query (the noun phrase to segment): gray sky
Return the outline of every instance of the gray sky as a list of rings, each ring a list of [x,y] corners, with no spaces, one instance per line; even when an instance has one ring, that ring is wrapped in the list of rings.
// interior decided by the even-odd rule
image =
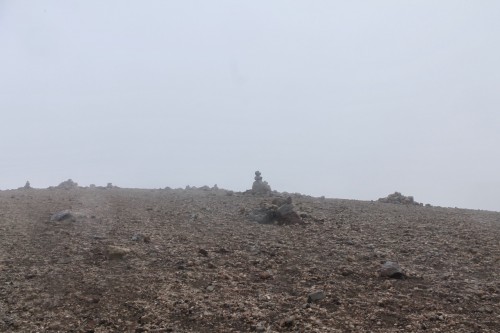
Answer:
[[[111,183],[124,187],[175,187],[211,185],[238,190],[250,189],[257,168],[275,190],[339,198],[370,200],[398,191],[426,204],[500,210],[500,70],[500,1],[421,0],[415,1],[232,1],[90,1],[0,1],[0,189],[17,188],[29,179],[34,187],[47,187],[71,178],[82,185]]]

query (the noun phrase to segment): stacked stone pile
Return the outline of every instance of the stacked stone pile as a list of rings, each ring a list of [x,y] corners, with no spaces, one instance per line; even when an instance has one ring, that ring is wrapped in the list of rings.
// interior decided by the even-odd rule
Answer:
[[[271,192],[271,188],[269,184],[265,181],[264,182],[260,171],[256,171],[255,174],[254,180],[252,187],[252,193],[255,194],[267,194]]]
[[[60,189],[64,189],[68,190],[70,189],[74,189],[78,187],[78,184],[71,179],[68,179],[68,180],[61,182],[56,188]]]
[[[379,198],[378,200],[379,202],[388,203],[398,204],[413,205],[422,205],[414,200],[413,196],[405,196],[400,193],[401,192],[396,192],[392,194],[391,194],[384,198]]]

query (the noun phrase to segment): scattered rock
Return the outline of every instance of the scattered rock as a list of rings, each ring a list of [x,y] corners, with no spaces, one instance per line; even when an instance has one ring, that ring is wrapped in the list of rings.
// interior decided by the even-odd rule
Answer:
[[[132,241],[134,241],[138,242],[143,241],[145,243],[150,243],[150,237],[142,234],[134,234],[131,238]]]
[[[308,295],[308,303],[310,303],[324,299],[326,296],[323,290],[318,290],[313,292]]]
[[[206,257],[208,256],[208,251],[204,249],[199,249],[198,253],[199,251],[199,255],[200,254]]]
[[[69,219],[74,218],[74,217],[70,210],[63,210],[52,215],[50,219],[50,221],[61,221]]]
[[[264,332],[266,331],[266,327],[265,327],[264,323],[258,323],[255,327],[255,331],[258,332]]]
[[[289,316],[291,317],[288,317],[281,322],[281,326],[285,327],[289,327],[293,326],[295,319],[295,317],[293,316]]]
[[[120,260],[125,258],[131,251],[130,249],[122,247],[115,246],[109,245],[106,251],[106,257],[110,260]]]
[[[380,270],[380,276],[385,277],[387,277],[397,279],[401,279],[405,277],[405,275],[397,262],[389,261],[387,261],[382,264],[382,266]]]

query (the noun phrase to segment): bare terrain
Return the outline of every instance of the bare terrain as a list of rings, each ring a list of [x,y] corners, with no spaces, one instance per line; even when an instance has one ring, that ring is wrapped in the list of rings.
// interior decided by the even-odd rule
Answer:
[[[5,332],[489,332],[500,332],[500,213],[385,203],[292,196],[295,210],[303,222],[289,225],[260,224],[248,219],[253,210],[272,201],[272,197],[229,192],[222,190],[158,190],[78,188],[69,190],[55,189],[25,189],[0,192],[0,331]],[[404,274],[398,279],[380,275],[381,265],[387,261],[398,262]],[[60,216],[52,215],[65,210],[69,210]]]

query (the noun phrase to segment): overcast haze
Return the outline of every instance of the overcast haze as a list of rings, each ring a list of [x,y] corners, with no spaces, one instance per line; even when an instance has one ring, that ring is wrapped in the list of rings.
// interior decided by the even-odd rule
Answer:
[[[0,1],[0,189],[18,188],[28,179],[35,188],[49,187],[70,178],[82,185],[112,183],[121,187],[155,188],[212,185],[235,190],[250,189],[254,171],[258,169],[275,190],[338,198],[373,200],[398,190],[420,202],[444,206],[500,210],[500,62],[500,1],[195,1]]]

